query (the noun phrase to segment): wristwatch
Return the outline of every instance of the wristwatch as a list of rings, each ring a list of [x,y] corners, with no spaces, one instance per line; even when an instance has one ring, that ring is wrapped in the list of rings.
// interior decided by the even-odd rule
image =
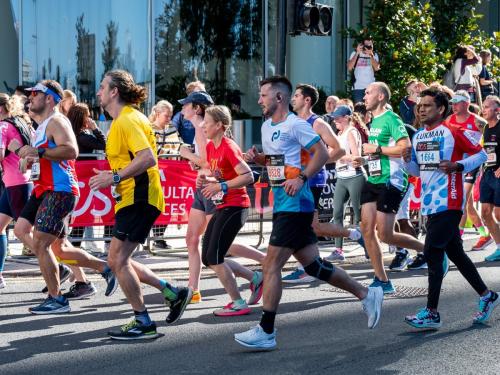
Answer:
[[[375,152],[377,154],[381,154],[382,152],[381,146],[379,145],[378,144]]]
[[[121,181],[121,177],[117,172],[113,172],[113,181],[112,185],[114,186],[118,185]]]
[[[456,171],[459,172],[463,172],[464,168],[464,165],[460,163],[456,163]]]
[[[226,182],[220,182],[221,189],[224,194],[227,194],[228,190],[228,186]]]
[[[304,184],[308,179],[308,178],[305,174],[301,172],[298,176],[303,182]]]
[[[42,158],[46,151],[46,148],[39,148],[37,149],[38,157],[41,158]],[[17,149],[16,151],[18,151]]]

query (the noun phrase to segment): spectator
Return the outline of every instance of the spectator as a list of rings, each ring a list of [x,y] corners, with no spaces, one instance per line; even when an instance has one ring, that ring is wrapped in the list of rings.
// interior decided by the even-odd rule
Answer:
[[[479,79],[481,95],[482,98],[485,98],[490,95],[493,95],[495,90],[494,85],[497,82],[492,77],[490,73],[487,68],[491,61],[491,52],[488,50],[481,50],[480,55],[482,62],[482,69],[479,75]]]
[[[353,111],[354,113],[358,113],[366,128],[369,129],[369,125],[372,119],[372,113],[366,109],[366,106],[364,102],[359,102],[354,105],[354,109]]]
[[[348,106],[351,110],[352,112],[354,109],[354,102],[351,100],[347,98],[341,98],[343,99],[339,99],[339,101],[337,103],[336,109],[339,106],[343,105]]]
[[[422,87],[419,81],[415,79],[409,81],[406,85],[407,96],[403,98],[399,105],[399,112],[402,119],[405,124],[413,124],[415,118],[414,115],[414,108],[418,100],[420,92]]]
[[[336,107],[339,100],[339,97],[333,95],[326,97],[325,106],[325,110],[326,114],[330,114],[333,113]]]
[[[472,103],[477,101],[475,85],[476,87],[475,76],[478,76],[481,72],[482,66],[480,62],[480,59],[476,54],[472,46],[459,46],[456,51],[453,60],[453,77],[455,85],[454,91],[460,90],[464,90],[468,92]]]
[[[371,82],[375,82],[375,72],[380,70],[379,56],[374,52],[373,45],[373,41],[369,39],[366,39],[357,45],[356,50],[351,53],[347,66],[348,71],[353,71],[352,96],[354,103],[362,102],[365,94],[365,90]]]
[[[63,97],[60,103],[59,104],[59,111],[66,116],[67,116],[70,109],[73,105],[77,103],[77,98],[75,94],[70,90],[64,90],[63,93]]]
[[[173,116],[172,123],[177,130],[183,143],[189,144],[193,144],[195,136],[195,128],[190,121],[185,119],[181,111]],[[186,93],[188,96],[193,92],[198,91],[202,91],[206,92],[205,85],[200,81],[194,81],[187,84],[186,89]]]

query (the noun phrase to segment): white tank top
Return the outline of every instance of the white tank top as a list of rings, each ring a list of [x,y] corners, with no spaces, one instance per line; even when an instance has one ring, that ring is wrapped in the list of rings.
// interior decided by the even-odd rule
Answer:
[[[355,139],[355,140],[359,155],[361,155],[361,150],[362,140],[358,130],[353,126],[351,126],[338,136],[340,145],[346,151],[346,155],[351,155],[351,151],[348,136],[349,133],[352,133]],[[352,166],[351,163],[346,163],[337,160],[336,165],[337,178],[350,178],[365,173],[362,167],[357,169]]]

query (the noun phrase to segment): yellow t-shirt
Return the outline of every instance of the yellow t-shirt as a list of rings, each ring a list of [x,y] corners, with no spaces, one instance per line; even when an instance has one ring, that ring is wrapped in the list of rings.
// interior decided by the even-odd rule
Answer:
[[[107,158],[112,170],[118,171],[126,167],[130,164],[137,152],[148,148],[152,149],[156,159],[156,147],[155,136],[149,121],[142,113],[130,106],[126,105],[123,108],[118,117],[112,122],[106,144],[106,152]],[[119,195],[116,202],[115,208],[115,212],[127,206],[140,202],[146,202],[156,207],[163,213],[165,206],[158,165],[150,168],[145,172],[134,177],[123,180],[116,187],[116,191]]]

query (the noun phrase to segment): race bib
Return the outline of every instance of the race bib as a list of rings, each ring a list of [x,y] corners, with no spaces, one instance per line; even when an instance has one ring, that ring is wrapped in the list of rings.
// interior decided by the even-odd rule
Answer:
[[[423,142],[419,142],[416,146],[416,151],[417,161],[421,171],[428,170],[437,170],[439,167],[440,160],[439,145],[439,141],[425,141]]]
[[[212,202],[216,205],[216,206],[221,204],[224,203],[224,193],[222,190],[211,197]]]
[[[111,194],[113,198],[114,198],[117,203],[120,202],[122,197],[121,196],[118,192],[117,193],[116,186],[112,185],[111,185]]]
[[[382,174],[381,161],[380,155],[374,154],[370,155],[369,155],[367,162],[368,162],[368,168],[370,176],[379,176]]]
[[[484,149],[487,155],[487,159],[486,163],[486,167],[495,166],[497,162],[497,158],[496,151],[497,142],[486,142],[488,143],[484,143]]]
[[[285,165],[284,161],[285,161],[284,155],[266,155],[265,158],[266,166],[269,178],[270,184],[272,186],[280,186],[285,180]]]
[[[31,170],[30,181],[38,181],[40,176],[40,164],[39,159],[35,159],[37,160],[32,163]]]

